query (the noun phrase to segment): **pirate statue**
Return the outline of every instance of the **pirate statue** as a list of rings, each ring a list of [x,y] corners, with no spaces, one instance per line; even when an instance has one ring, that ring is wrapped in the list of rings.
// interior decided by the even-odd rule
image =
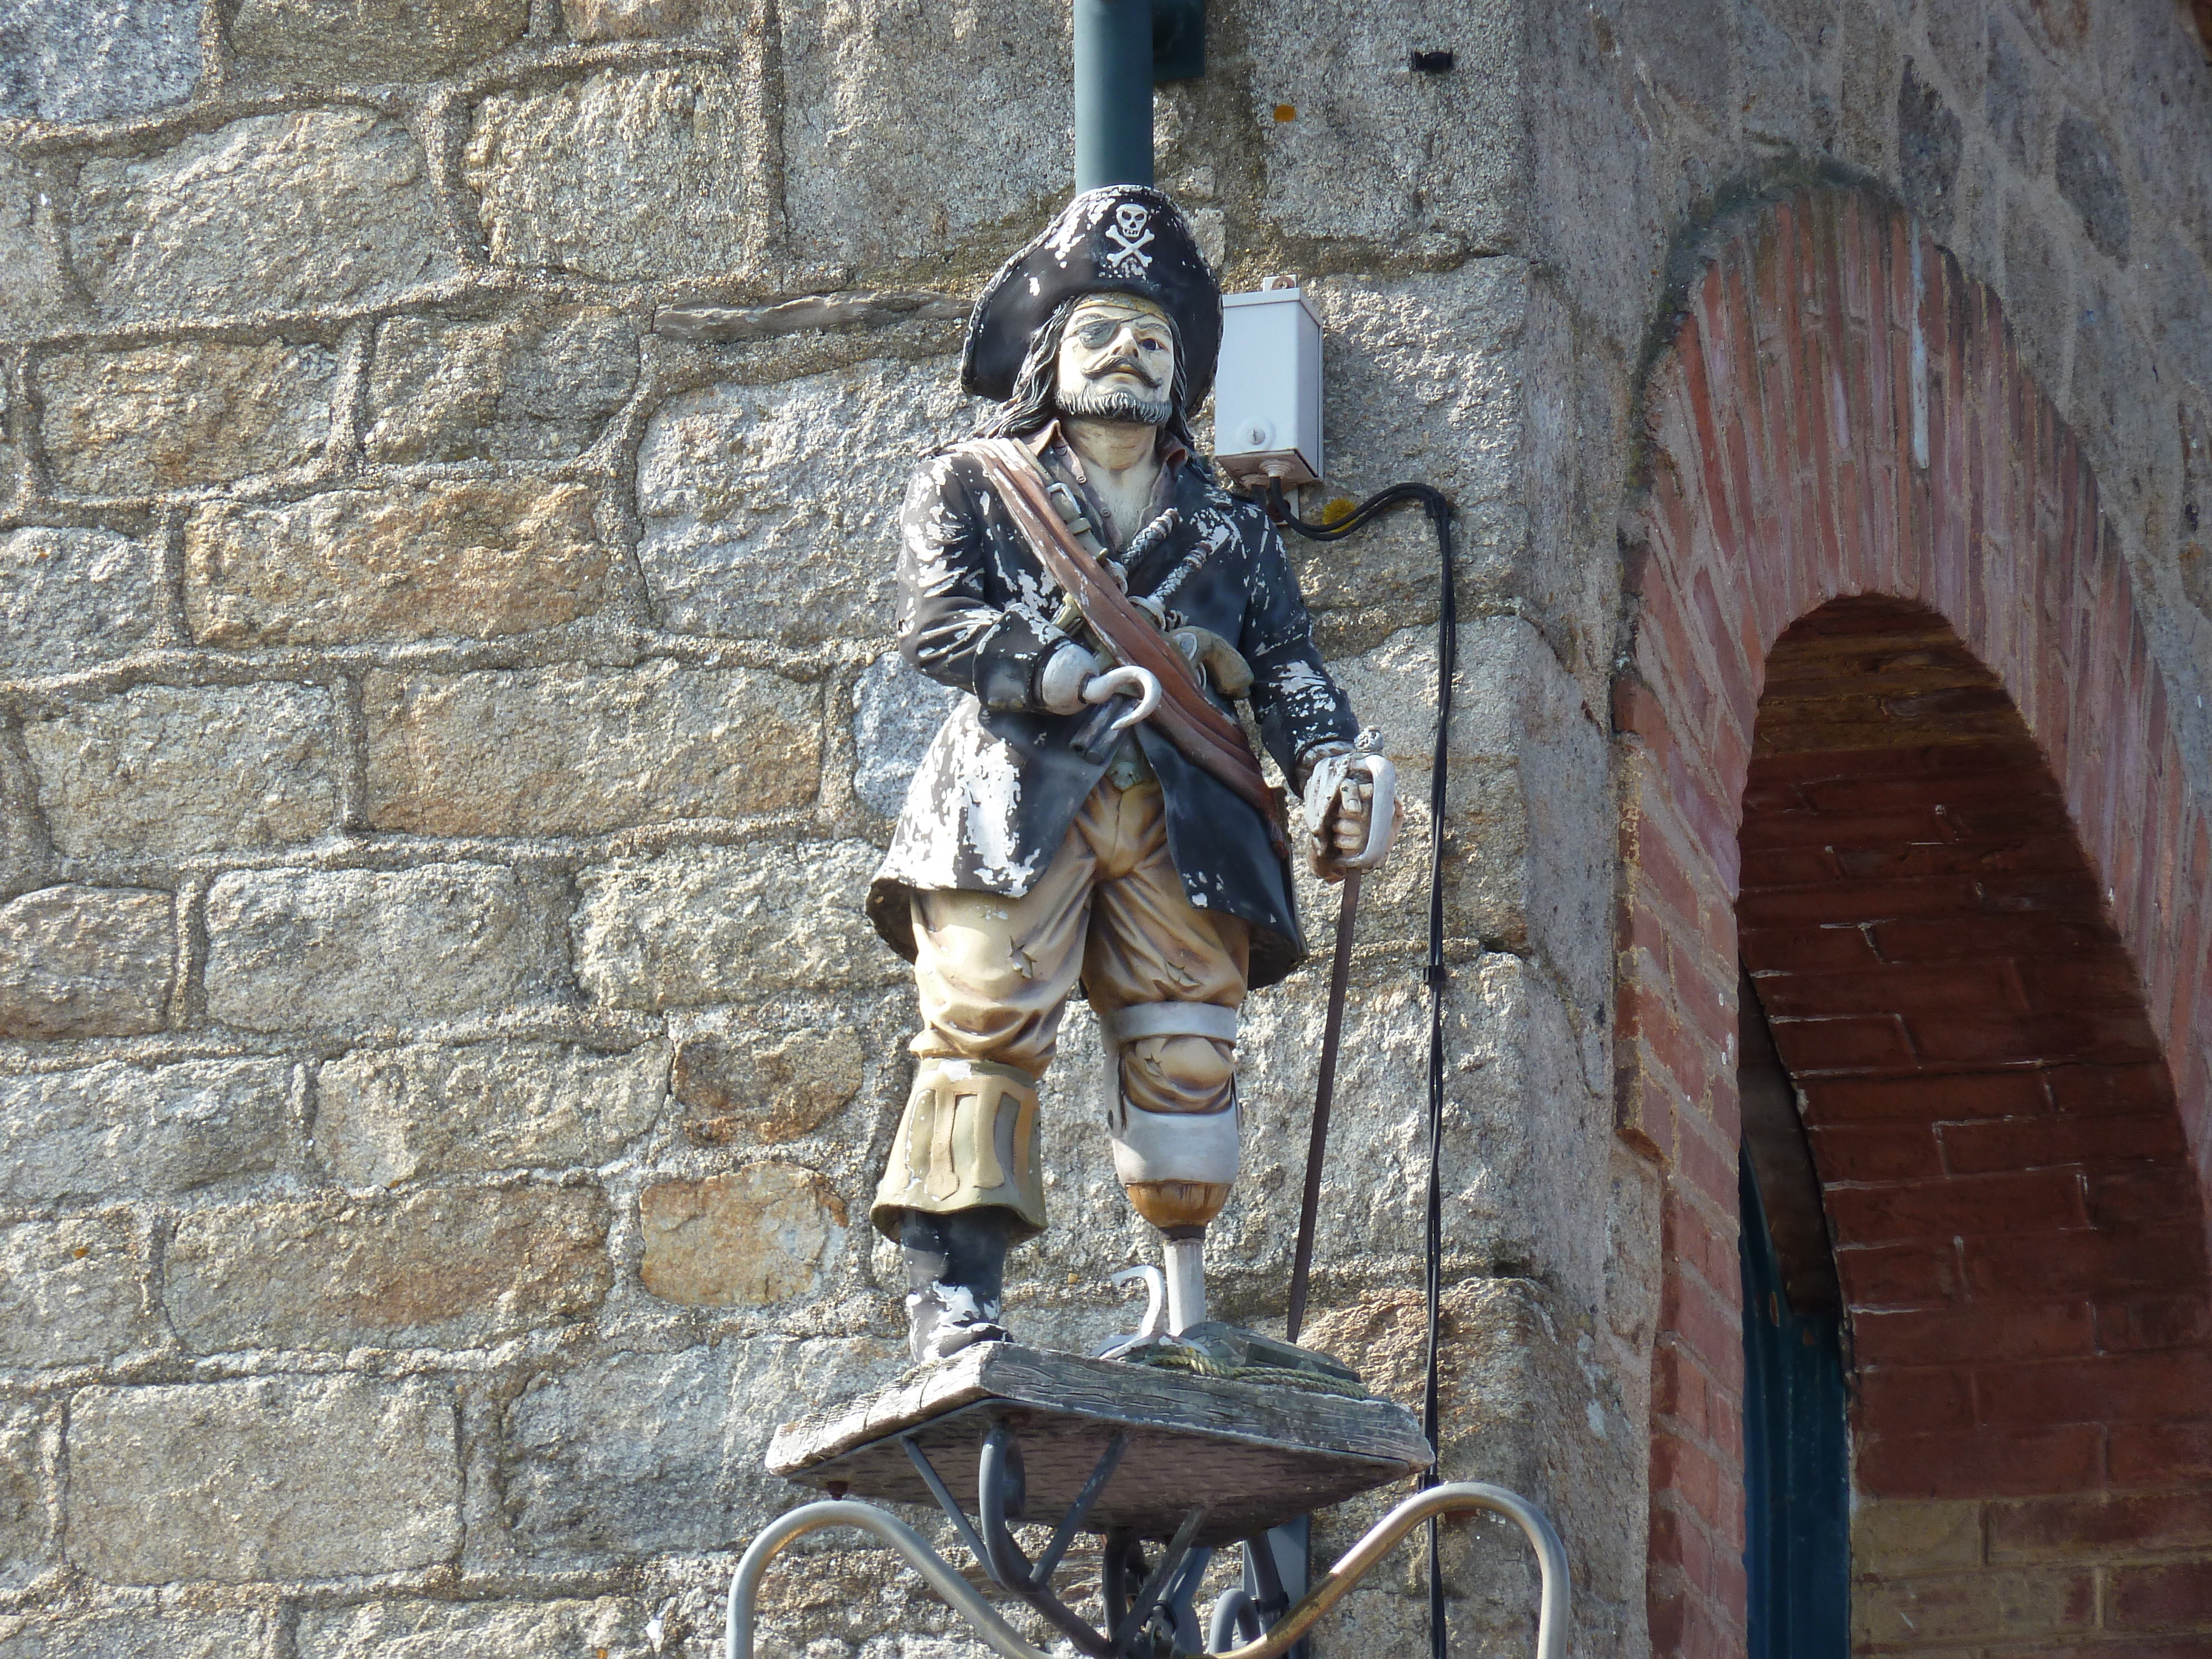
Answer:
[[[1279,817],[1234,705],[1241,698],[1280,770],[1302,790],[1308,857],[1325,879],[1378,860],[1396,823],[1360,768],[1352,710],[1322,665],[1279,533],[1258,505],[1225,492],[1194,450],[1188,417],[1209,392],[1222,334],[1219,289],[1178,209],[1154,189],[1117,185],[1083,193],[988,283],[968,324],[962,372],[966,390],[1001,402],[975,437],[927,457],[913,476],[901,515],[901,651],[915,668],[964,693],[921,762],[868,903],[874,926],[915,968],[923,1030],[911,1045],[919,1064],[871,1219],[904,1248],[911,1350],[922,1361],[1000,1339],[1005,1251],[1046,1226],[1036,1086],[1053,1058],[1066,999],[1080,987],[1116,1055],[1121,1088],[1109,1126],[1115,1170],[1138,1212],[1189,1253],[1225,1202],[1239,1164],[1239,1118],[1233,1062],[1239,1007],[1249,989],[1280,980],[1304,956]]]

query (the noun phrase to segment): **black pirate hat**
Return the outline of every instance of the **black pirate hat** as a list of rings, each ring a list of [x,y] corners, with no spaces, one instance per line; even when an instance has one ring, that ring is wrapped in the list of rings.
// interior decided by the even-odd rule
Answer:
[[[1076,196],[1048,227],[1000,269],[981,295],[967,327],[961,381],[969,393],[1001,401],[1009,398],[1032,338],[1062,301],[1087,293],[1118,292],[1140,295],[1160,306],[1176,323],[1187,361],[1188,387],[1186,416],[1205,400],[1215,373],[1222,329],[1219,289],[1182,213],[1167,196],[1151,187],[1124,184],[1097,188]]]

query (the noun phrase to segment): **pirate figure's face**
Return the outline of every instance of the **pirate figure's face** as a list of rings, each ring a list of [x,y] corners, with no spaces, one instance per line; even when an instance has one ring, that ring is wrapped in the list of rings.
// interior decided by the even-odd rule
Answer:
[[[1059,352],[1054,399],[1063,416],[1158,427],[1170,419],[1176,370],[1176,335],[1164,311],[1145,298],[1108,292],[1084,297],[1068,317]]]

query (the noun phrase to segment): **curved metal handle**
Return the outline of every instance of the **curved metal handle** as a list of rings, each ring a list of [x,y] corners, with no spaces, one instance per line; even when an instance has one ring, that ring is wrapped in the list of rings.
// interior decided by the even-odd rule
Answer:
[[[1113,721],[1109,730],[1119,732],[1150,716],[1159,706],[1163,691],[1158,679],[1149,669],[1126,664],[1093,677],[1082,689],[1083,701],[1091,704],[1103,703],[1118,696],[1133,696],[1139,698],[1137,708]]]
[[[1431,1517],[1477,1510],[1500,1514],[1518,1524],[1537,1553],[1540,1579],[1536,1659],[1567,1659],[1571,1592],[1565,1547],[1540,1509],[1507,1489],[1480,1482],[1440,1484],[1405,1499],[1375,1524],[1265,1637],[1218,1659],[1279,1659],[1364,1577],[1402,1537]],[[849,1526],[870,1534],[900,1554],[948,1604],[962,1613],[1000,1659],[1054,1659],[1018,1633],[960,1573],[945,1562],[915,1529],[874,1504],[854,1500],[829,1500],[805,1504],[778,1518],[753,1541],[732,1573],[726,1606],[725,1659],[755,1659],[754,1604],[761,1581],[774,1557],[796,1538],[826,1527]]]
[[[1240,1586],[1225,1590],[1214,1604],[1209,1619],[1206,1650],[1209,1654],[1226,1651],[1229,1644],[1235,1643],[1245,1629],[1260,1630],[1260,1622],[1250,1595]]]
[[[1565,1547],[1542,1510],[1511,1491],[1484,1483],[1443,1483],[1405,1499],[1378,1521],[1260,1641],[1230,1650],[1218,1659],[1274,1659],[1285,1653],[1359,1582],[1403,1536],[1432,1516],[1480,1510],[1501,1514],[1518,1524],[1538,1555],[1540,1581],[1536,1659],[1567,1659],[1571,1589]]]
[[[752,1542],[732,1574],[726,1604],[725,1646],[726,1659],[755,1659],[754,1605],[762,1578],[773,1558],[796,1538],[828,1527],[848,1526],[866,1533],[892,1548],[951,1606],[965,1617],[988,1646],[1002,1659],[1054,1659],[1024,1639],[959,1572],[944,1560],[918,1532],[882,1508],[858,1500],[827,1500],[805,1504],[781,1516]]]
[[[1340,866],[1346,871],[1371,869],[1381,863],[1389,851],[1396,815],[1396,770],[1389,759],[1377,754],[1356,757],[1348,770],[1366,770],[1371,781],[1368,834],[1359,854],[1340,860]]]

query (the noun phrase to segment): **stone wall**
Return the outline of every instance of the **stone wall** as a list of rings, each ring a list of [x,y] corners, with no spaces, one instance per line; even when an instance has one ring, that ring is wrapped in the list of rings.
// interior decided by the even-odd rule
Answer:
[[[1069,174],[1065,13],[1045,0],[927,8],[896,0],[0,0],[0,1656],[707,1653],[733,1547],[793,1496],[757,1471],[775,1419],[897,1369],[890,1257],[860,1220],[905,1081],[909,994],[857,902],[941,696],[889,656],[890,513],[908,459],[972,417],[952,383],[959,320],[977,283],[1057,201]],[[1459,502],[1462,684],[1449,780],[1447,1471],[1505,1480],[1550,1506],[1575,1553],[1580,1651],[1644,1654],[1651,1347],[1660,1315],[1661,1176],[1613,1124],[1614,666],[1626,641],[1616,521],[1636,487],[1641,377],[1712,219],[1742,198],[1827,177],[1894,194],[1995,291],[2099,477],[2200,792],[2212,571],[2195,527],[2206,470],[2206,73],[2182,8],[2095,0],[2004,3],[1213,0],[1206,80],[1162,89],[1161,171],[1237,286],[1304,273],[1330,329],[1328,500],[1419,477]],[[1413,852],[1369,886],[1314,1328],[1403,1397],[1418,1388],[1423,894]],[[1324,649],[1399,761],[1425,838],[1435,557],[1413,520],[1298,558]],[[1024,1329],[1075,1343],[1117,1322],[1100,1280],[1146,1248],[1105,1166],[1096,1034],[1079,1014],[1048,1089],[1057,1231],[1017,1258]],[[1228,1316],[1279,1318],[1322,989],[1310,972],[1255,1000],[1246,1060],[1249,1173],[1214,1240]],[[776,1651],[822,1659],[939,1652],[945,1618],[866,1553],[834,1547],[772,1579]],[[1533,1583],[1517,1541],[1487,1524],[1448,1534],[1458,1649],[1526,1639]],[[1322,1651],[1397,1655],[1419,1641],[1419,1583],[1409,1561],[1356,1596]],[[1455,52],[1449,75],[1413,74],[1413,47]],[[1334,908],[1308,890],[1310,929],[1325,951]],[[710,340],[683,307],[724,308]]]
[[[889,655],[894,507],[910,459],[974,418],[953,383],[959,324],[976,283],[1058,201],[1069,173],[1065,15],[1056,5],[756,4],[750,0],[101,0],[0,4],[0,1656],[707,1654],[734,1548],[796,1494],[758,1470],[776,1420],[900,1369],[895,1260],[861,1219],[908,1073],[909,990],[858,908],[914,759],[945,702]],[[1419,476],[1460,502],[1463,678],[1451,782],[1449,1468],[1536,1492],[1575,1540],[1589,1651],[1634,1646],[1640,1615],[1641,1363],[1632,1346],[1650,1223],[1632,1192],[1606,1243],[1620,1152],[1608,1132],[1604,580],[1554,599],[1540,514],[1609,523],[1609,503],[1531,506],[1548,457],[1528,418],[1522,363],[1561,321],[1522,256],[1518,26],[1496,8],[1333,9],[1256,0],[1214,8],[1210,77],[1162,94],[1163,172],[1237,284],[1303,271],[1331,329],[1331,496]],[[1369,888],[1312,1328],[1403,1398],[1418,1396],[1424,810],[1403,860]],[[1435,557],[1417,520],[1301,559],[1322,644],[1425,802],[1437,592]],[[1110,1179],[1095,1029],[1079,1013],[1048,1090],[1055,1234],[1017,1256],[1016,1321],[1042,1340],[1090,1343],[1127,1321],[1103,1278],[1151,1249]],[[1213,1240],[1226,1315],[1279,1321],[1322,997],[1311,972],[1255,1000],[1246,1057],[1250,1173]],[[770,1581],[775,1653],[918,1655],[947,1618],[869,1553],[834,1545]],[[1447,1556],[1462,1642],[1526,1632],[1534,1579],[1518,1540],[1489,1525],[1453,1531]],[[1402,1652],[1423,1605],[1410,1565],[1356,1597],[1328,1652]],[[1452,76],[1412,75],[1409,45],[1455,48]],[[1324,952],[1334,904],[1303,894]]]
[[[2027,370],[2082,442],[2150,616],[2154,653],[2176,684],[2191,772],[2199,791],[2212,791],[2212,737],[2201,703],[2212,658],[2212,572],[2198,525],[2206,477],[2203,410],[2212,395],[2212,151],[2201,140],[2212,96],[2204,46],[2187,4],[2108,5],[2099,0],[2019,0],[1984,5],[1796,0],[1677,5],[1647,0],[1532,7],[1528,53],[1549,70],[1527,98],[1529,168],[1526,245],[1571,318],[1574,362],[1595,362],[1618,398],[1641,397],[1640,372],[1679,314],[1712,224],[1732,207],[1814,182],[1867,185],[1900,204],[2003,302]],[[1590,453],[1626,474],[1637,447],[1619,431],[1595,432]]]

